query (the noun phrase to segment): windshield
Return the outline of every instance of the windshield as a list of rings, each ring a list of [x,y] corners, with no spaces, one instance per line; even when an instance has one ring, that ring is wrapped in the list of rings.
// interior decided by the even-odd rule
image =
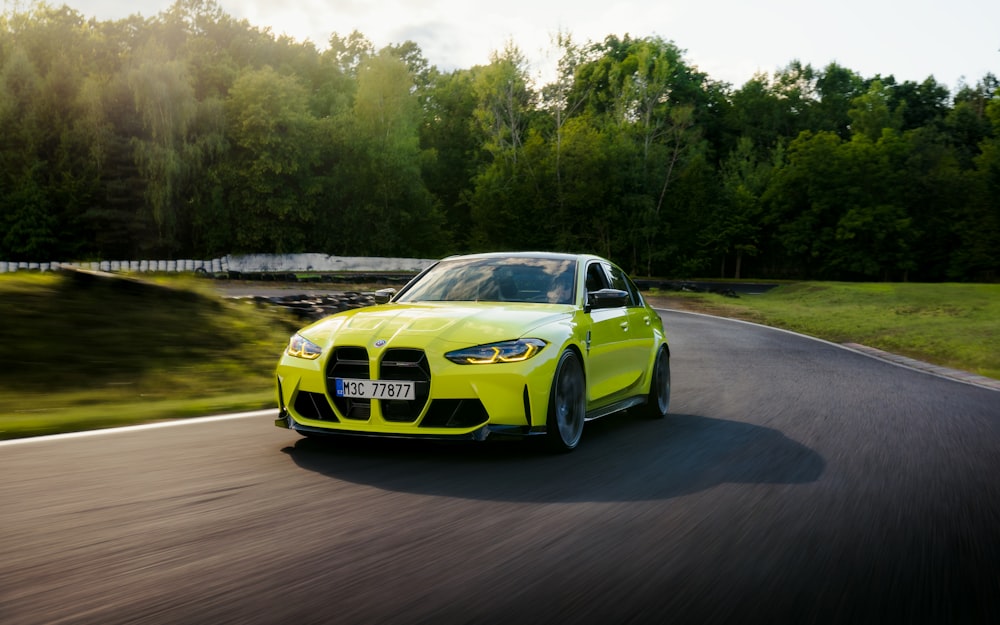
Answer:
[[[529,302],[556,304],[571,304],[575,302],[576,271],[577,261],[572,259],[518,257],[489,257],[446,260],[437,264],[397,298],[399,302],[434,301],[474,301]]]

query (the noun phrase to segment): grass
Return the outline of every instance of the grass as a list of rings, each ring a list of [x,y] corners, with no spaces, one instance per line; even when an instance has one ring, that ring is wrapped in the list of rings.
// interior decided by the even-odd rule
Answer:
[[[173,418],[273,406],[273,370],[282,347],[299,323],[282,311],[224,299],[197,280],[164,279],[159,282],[104,278],[88,274],[18,274],[0,277],[0,380],[0,438],[11,438]]]
[[[249,301],[222,299],[209,281],[169,277],[139,280],[70,273],[0,274],[0,439],[39,435],[226,412],[274,407],[272,372],[286,340],[301,322],[278,308],[261,308]],[[839,342],[855,342],[923,360],[1000,379],[1000,285],[799,283],[782,285],[763,295],[728,298],[720,295],[687,293],[652,293],[652,299],[670,306],[747,319]]]
[[[734,298],[713,294],[691,293],[659,293],[684,307],[699,309],[709,313],[735,317],[792,330],[839,343],[858,343],[920,360],[1000,380],[1000,285],[966,284],[850,283],[807,282],[781,285],[764,294]]]

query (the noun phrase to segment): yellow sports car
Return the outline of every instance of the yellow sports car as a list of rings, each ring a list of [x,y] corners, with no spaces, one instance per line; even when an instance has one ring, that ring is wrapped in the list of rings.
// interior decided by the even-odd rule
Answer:
[[[544,436],[555,450],[568,451],[579,445],[585,421],[637,406],[654,419],[667,414],[670,398],[670,354],[660,316],[648,305],[630,278],[616,265],[598,256],[549,253],[494,253],[449,257],[430,266],[396,293],[390,288],[376,293],[377,305],[334,314],[300,330],[291,339],[277,367],[278,426],[296,430],[304,435],[345,434],[403,437],[482,440],[495,435]]]

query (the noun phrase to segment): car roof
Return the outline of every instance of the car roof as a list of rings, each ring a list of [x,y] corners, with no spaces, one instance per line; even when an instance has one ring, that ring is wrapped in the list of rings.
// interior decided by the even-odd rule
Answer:
[[[603,261],[606,259],[590,254],[575,254],[569,253],[537,251],[533,252],[525,251],[517,252],[495,252],[460,255],[455,255],[444,258],[442,261],[448,261],[460,259],[474,259],[481,258],[485,259],[494,258],[530,258],[583,261],[588,260],[599,260]]]

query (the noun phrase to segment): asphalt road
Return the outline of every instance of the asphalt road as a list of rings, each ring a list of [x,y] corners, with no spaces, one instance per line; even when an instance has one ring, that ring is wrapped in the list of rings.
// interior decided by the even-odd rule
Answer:
[[[579,450],[555,457],[518,443],[444,445],[401,441],[367,441],[321,445],[272,426],[270,415],[0,446],[0,624],[505,623],[1000,623],[1000,393],[900,368],[835,346],[756,326],[684,313],[665,313],[673,354],[673,415],[660,422],[623,415],[587,425]]]

